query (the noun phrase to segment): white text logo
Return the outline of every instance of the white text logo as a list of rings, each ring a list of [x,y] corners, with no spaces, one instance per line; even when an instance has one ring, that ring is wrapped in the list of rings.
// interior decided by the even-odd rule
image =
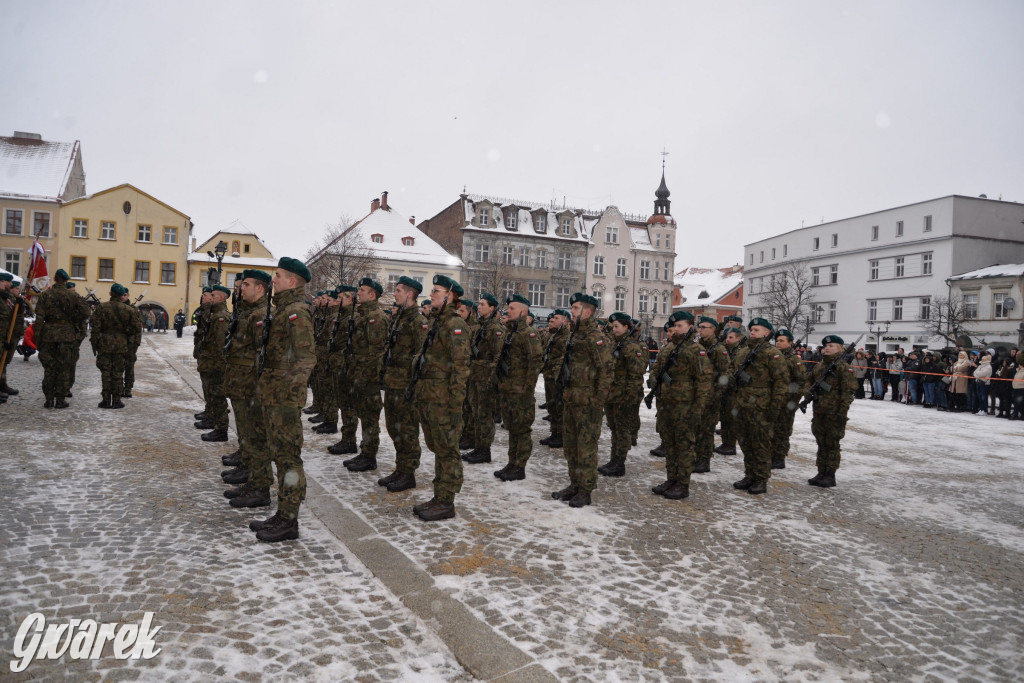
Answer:
[[[66,654],[72,659],[99,659],[105,644],[110,640],[116,659],[150,659],[160,653],[153,639],[162,627],[157,627],[151,630],[152,612],[146,612],[141,625],[131,624],[98,624],[93,620],[70,619],[68,623],[46,625],[44,615],[32,612],[24,621],[18,631],[14,643],[14,655],[20,659],[10,663],[11,671],[16,673],[24,671],[33,659],[59,659]]]

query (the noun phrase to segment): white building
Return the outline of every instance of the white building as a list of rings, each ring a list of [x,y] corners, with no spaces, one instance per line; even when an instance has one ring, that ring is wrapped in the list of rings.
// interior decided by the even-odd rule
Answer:
[[[808,325],[814,329],[814,337],[837,333],[849,343],[865,332],[862,347],[890,351],[899,348],[945,346],[945,339],[928,337],[921,328],[934,298],[950,296],[950,277],[1000,263],[1021,263],[1024,259],[1024,204],[954,195],[944,197],[791,231],[744,246],[746,319],[760,313],[763,305],[760,296],[790,263],[806,268],[813,284],[814,308],[812,320],[804,319],[794,332],[805,335]]]
[[[964,302],[965,316],[971,320],[970,336],[978,343],[987,346],[998,344],[1020,347],[1024,345],[1024,307],[1020,304],[1024,298],[1024,263],[992,266],[952,276],[949,280],[952,293]]]

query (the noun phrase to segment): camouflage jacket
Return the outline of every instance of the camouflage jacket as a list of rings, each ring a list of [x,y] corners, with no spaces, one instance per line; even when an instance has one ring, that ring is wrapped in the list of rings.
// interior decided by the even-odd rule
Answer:
[[[193,340],[194,343],[193,356],[194,360],[199,358],[200,344],[201,344],[207,329],[207,325],[210,319],[210,303],[199,305],[196,327]]]
[[[143,319],[141,311],[133,305],[128,304],[134,314],[135,326],[132,334],[129,335],[128,342],[130,349],[133,353],[136,351],[141,344],[143,327],[144,327]]]
[[[712,383],[712,399],[720,398],[729,381],[732,365],[730,356],[725,344],[713,336],[709,339],[699,338],[699,342],[706,352],[713,370]]]
[[[696,327],[684,335],[675,335],[672,340],[674,344],[673,348],[665,358],[665,363],[662,371],[672,382],[667,382],[661,377],[659,405],[684,405],[696,415],[700,414],[711,395],[713,382],[714,366],[707,356],[707,351],[696,340]],[[674,352],[678,346],[679,352]]]
[[[437,324],[437,332],[430,347],[423,353],[424,363],[414,394],[414,401],[426,402],[436,407],[440,415],[453,415],[462,413],[470,367],[470,339],[463,320],[457,314],[454,308],[446,307],[444,311],[433,318],[431,324]],[[417,355],[414,364],[420,359]]]
[[[237,324],[229,346],[225,354],[225,368],[223,384],[224,393],[230,398],[237,399],[249,398],[255,394],[257,386],[256,358],[262,338],[255,336],[256,320],[264,318],[266,310],[266,296],[251,305],[240,298],[237,305]]]
[[[329,353],[329,349],[330,337],[333,330],[333,324],[334,318],[337,312],[337,307],[319,306],[314,309],[313,320],[314,318],[314,337],[315,341],[316,357],[318,361],[325,361]]]
[[[813,404],[814,415],[823,413],[833,417],[846,417],[849,408],[853,401],[857,385],[852,369],[845,361],[841,360],[832,369],[826,382],[831,386],[828,392],[820,388],[817,399]],[[814,366],[809,377],[809,384],[804,391],[809,390],[810,385],[817,381],[829,366],[836,356],[823,356],[821,362]]]
[[[311,310],[303,300],[303,292],[300,287],[273,294],[274,311],[265,356],[264,370],[258,381],[257,391],[260,402],[265,406],[283,406],[302,407],[306,404],[308,380],[315,362],[315,356]],[[249,317],[253,321],[254,339],[262,339],[264,318],[261,314]]]
[[[579,321],[573,340],[571,361],[569,365],[569,384],[563,391],[563,400],[566,405],[594,407],[603,407],[612,382],[612,348],[605,335],[598,327],[593,317]],[[567,343],[566,354],[570,350]]]
[[[660,377],[663,368],[675,345],[670,337],[662,346],[655,360],[655,362],[651,368],[647,383],[648,388],[653,388],[656,378]]]
[[[129,338],[136,333],[137,318],[135,310],[121,301],[119,297],[112,297],[109,301],[100,304],[93,313],[90,343],[97,354],[109,354],[128,353],[130,349],[129,344]]]
[[[370,302],[357,304],[353,337],[353,353],[350,359],[349,376],[353,382],[370,383],[377,387],[378,384],[385,343],[388,333],[388,318],[375,300]]]
[[[636,403],[642,395],[643,376],[647,367],[646,356],[644,350],[639,343],[625,334],[622,338],[615,340],[612,349],[613,377],[610,390],[605,400],[606,404],[617,403]]]
[[[501,354],[508,347],[507,359],[509,368],[508,376],[498,379],[499,392],[512,394],[533,393],[542,364],[543,350],[537,330],[527,323],[524,317],[511,323],[503,341]],[[499,364],[501,358],[499,353]]]
[[[472,338],[471,347],[471,368],[470,381],[490,386],[495,378],[495,369],[507,331],[493,313],[490,317],[481,319],[479,327]]]
[[[745,385],[740,381],[735,393],[737,403],[765,410],[772,410],[785,405],[789,397],[789,370],[779,351],[765,339],[749,338],[738,350],[734,359],[734,373],[738,371],[750,354],[756,352],[754,359],[744,370],[751,378]]]
[[[808,374],[803,365],[801,358],[795,354],[792,348],[779,351],[786,364],[788,371],[788,393],[792,396],[799,397],[803,395],[808,387]],[[796,406],[795,401],[791,410],[795,410]]]
[[[223,349],[225,344],[230,322],[230,316],[225,302],[220,302],[211,306],[210,311],[210,319],[202,347],[199,352],[198,363],[198,372],[224,372],[225,360]]]
[[[36,307],[35,340],[37,344],[41,342],[78,342],[81,338],[79,332],[81,324],[89,317],[89,306],[77,293],[61,284],[52,287],[41,294]],[[12,304],[17,301],[12,298]]]
[[[345,351],[348,345],[349,334],[351,329],[354,344],[355,321],[353,318],[354,306],[340,306],[334,321],[331,325],[328,347],[328,356],[332,371],[341,370],[346,364]],[[351,358],[347,364],[351,366]]]
[[[566,344],[569,338],[571,331],[571,324],[565,323],[559,328],[550,333],[548,342],[545,347],[543,362],[544,362],[543,373],[546,381],[556,381],[560,372],[564,356]]]
[[[0,342],[6,342],[8,332],[11,328],[12,321],[16,323],[13,319],[16,302],[15,298],[8,291],[0,291]],[[13,343],[17,343],[17,338],[12,335],[11,340]]]
[[[404,391],[410,382],[413,360],[421,349],[429,327],[427,320],[420,312],[418,306],[413,305],[404,309],[391,323],[383,355],[388,359],[387,366],[384,370],[384,389]],[[390,357],[388,357],[388,345],[390,345]]]

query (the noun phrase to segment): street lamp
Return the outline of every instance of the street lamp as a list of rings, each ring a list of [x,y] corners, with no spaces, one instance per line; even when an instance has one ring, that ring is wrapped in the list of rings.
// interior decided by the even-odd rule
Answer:
[[[866,321],[869,327],[869,333],[876,336],[876,353],[880,352],[880,335],[887,333],[891,325],[891,321],[878,321],[876,324],[871,321]],[[884,330],[881,328],[884,324]]]
[[[211,266],[208,272],[208,279],[211,284],[221,284],[222,262],[227,252],[228,247],[227,243],[223,241],[219,241],[213,252],[207,251],[208,257],[217,259],[217,268],[215,272]]]

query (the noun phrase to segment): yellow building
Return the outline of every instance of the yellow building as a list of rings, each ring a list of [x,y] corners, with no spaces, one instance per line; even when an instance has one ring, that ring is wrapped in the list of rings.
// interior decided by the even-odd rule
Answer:
[[[192,222],[188,216],[130,184],[125,184],[63,203],[60,213],[55,250],[56,257],[49,258],[51,274],[58,268],[66,269],[81,296],[93,290],[100,300],[106,300],[111,285],[116,282],[129,288],[132,301],[141,296],[139,308],[163,310],[171,321],[178,309],[185,307],[187,284],[187,249],[191,236]]]
[[[271,273],[276,269],[277,260],[258,236],[250,230],[239,220],[235,220],[225,229],[218,232],[199,244],[193,239],[191,251],[188,255],[188,274],[185,311],[191,311],[198,307],[202,288],[208,285],[210,268],[217,269],[216,247],[219,243],[224,242],[224,254],[221,266],[222,270],[221,283],[228,287],[232,287],[235,280],[243,270],[255,268]]]

